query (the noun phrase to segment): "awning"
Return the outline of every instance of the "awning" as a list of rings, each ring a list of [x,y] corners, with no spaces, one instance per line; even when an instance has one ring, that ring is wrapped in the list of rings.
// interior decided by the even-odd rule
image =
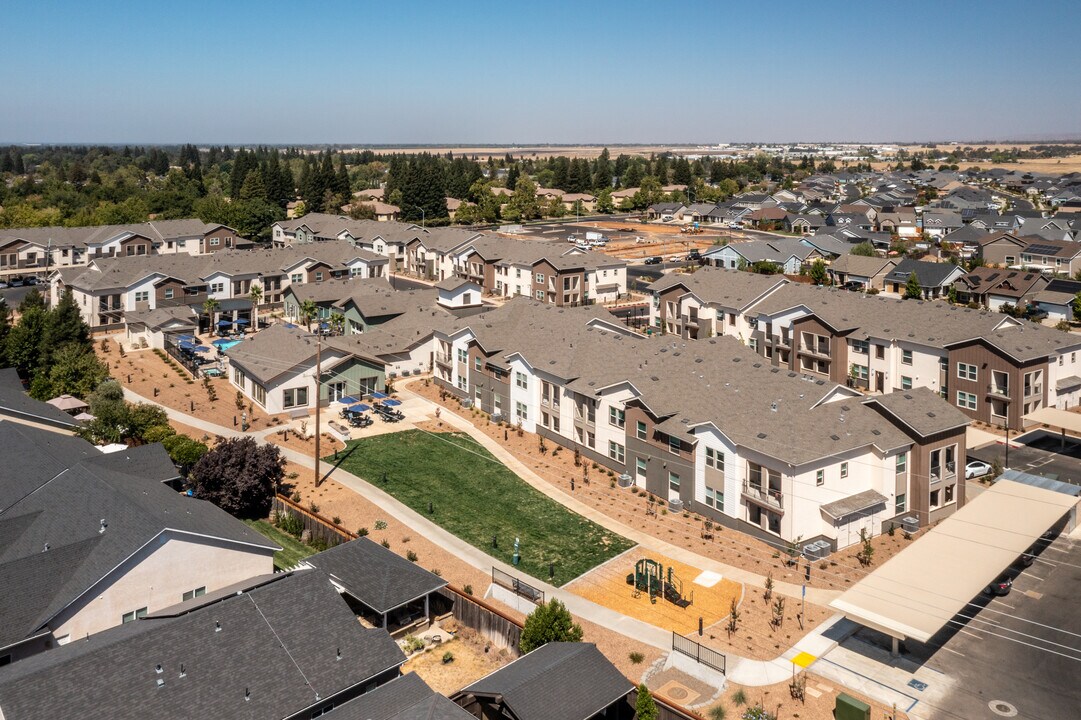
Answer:
[[[63,411],[81,410],[88,407],[86,402],[67,394],[65,394],[48,400],[47,403]]]
[[[1068,376],[1058,380],[1056,383],[1056,390],[1061,391],[1067,389],[1081,386],[1081,377],[1077,376]]]
[[[821,506],[821,510],[836,520],[857,513],[861,512],[886,503],[888,498],[874,490],[868,490]]]
[[[900,639],[909,638],[925,643],[978,596],[993,580],[1078,503],[1078,499],[1064,494],[1003,479],[992,486],[860,581],[829,605],[852,620]]]
[[[1047,425],[1053,428],[1081,434],[1081,414],[1076,413],[1051,407],[1045,407],[1031,412],[1023,417],[1027,428],[1036,425]]]
[[[619,290],[619,284],[607,284],[605,285],[601,285],[596,287],[596,291],[600,293],[606,293],[615,292]]]

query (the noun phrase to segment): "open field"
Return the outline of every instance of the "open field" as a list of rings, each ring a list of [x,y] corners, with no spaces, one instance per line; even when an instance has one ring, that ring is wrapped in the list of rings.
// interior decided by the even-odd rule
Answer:
[[[549,563],[554,563],[553,585],[561,585],[632,547],[633,543],[572,512],[526,484],[469,437],[456,433],[430,433],[418,429],[390,435],[377,436],[351,442],[339,466],[377,485],[419,513],[429,513],[432,520],[474,546],[506,562],[512,563],[515,538],[520,538],[520,568],[536,578],[548,579]],[[493,547],[493,536],[499,545]]]
[[[733,598],[738,602],[742,593],[742,584],[715,576],[702,579],[703,585],[694,581],[702,575],[701,570],[653,553],[633,551],[618,557],[580,577],[568,585],[567,589],[582,597],[653,625],[682,634],[697,631],[700,616],[707,627],[728,616]],[[633,586],[626,584],[626,577],[635,571],[636,560],[647,558],[660,563],[666,570],[671,567],[677,587],[681,587],[683,597],[692,602],[686,607],[680,607],[660,597],[652,601],[647,592],[636,592]]]

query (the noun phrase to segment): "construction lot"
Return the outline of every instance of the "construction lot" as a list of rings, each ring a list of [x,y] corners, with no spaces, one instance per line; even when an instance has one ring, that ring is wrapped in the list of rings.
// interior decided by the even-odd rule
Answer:
[[[565,588],[582,597],[655,626],[683,634],[698,630],[699,617],[707,627],[729,615],[733,598],[739,603],[743,592],[741,584],[655,554],[643,554],[635,548],[575,579]],[[671,567],[676,588],[689,604],[684,608],[659,596],[651,598],[648,592],[638,591],[627,582],[627,576],[635,572],[636,562],[644,557],[663,565],[666,580]]]

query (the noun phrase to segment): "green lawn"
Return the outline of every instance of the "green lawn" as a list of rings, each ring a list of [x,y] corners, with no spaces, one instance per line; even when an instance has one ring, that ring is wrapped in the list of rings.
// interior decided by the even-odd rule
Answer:
[[[529,575],[548,581],[550,561],[556,565],[553,583],[560,586],[631,547],[635,544],[578,515],[528,485],[465,434],[431,434],[417,429],[352,441],[349,445],[350,454],[341,461],[342,468],[380,487],[416,511],[428,515],[429,501],[434,505],[432,520],[472,545],[505,562],[512,563],[514,538],[520,538],[520,568]],[[383,538],[373,527],[371,538],[380,542]],[[498,549],[492,546],[493,535],[498,538]],[[393,544],[400,538],[387,537]]]
[[[281,531],[265,520],[245,520],[248,525],[271,541],[283,548],[274,554],[274,563],[276,567],[283,570],[293,567],[301,560],[315,553],[315,549],[304,544],[292,536]]]

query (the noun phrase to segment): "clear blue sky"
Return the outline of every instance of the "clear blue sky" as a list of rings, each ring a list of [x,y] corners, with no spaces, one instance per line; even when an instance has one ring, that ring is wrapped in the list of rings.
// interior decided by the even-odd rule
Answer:
[[[581,0],[570,2],[321,1],[174,1],[1,0],[0,5],[0,142],[397,143],[705,143],[762,140],[892,140],[1081,137],[1081,2],[924,1],[689,2]]]

